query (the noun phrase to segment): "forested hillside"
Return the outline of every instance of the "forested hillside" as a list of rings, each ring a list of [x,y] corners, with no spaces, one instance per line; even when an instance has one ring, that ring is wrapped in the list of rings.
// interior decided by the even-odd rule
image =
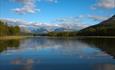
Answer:
[[[104,21],[96,25],[91,26],[81,30],[78,32],[78,35],[83,36],[115,36],[115,15],[113,16],[107,20]]]

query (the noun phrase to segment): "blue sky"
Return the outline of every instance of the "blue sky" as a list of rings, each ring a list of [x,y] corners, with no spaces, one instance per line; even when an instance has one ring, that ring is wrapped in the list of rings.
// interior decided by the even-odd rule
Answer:
[[[114,4],[115,0],[0,0],[0,16],[1,20],[2,18],[6,19],[4,18],[16,19],[20,19],[30,22],[42,22],[51,23],[51,22],[56,20],[57,21],[56,19],[58,19],[74,17],[76,17],[72,19],[74,20],[75,19],[80,19],[81,22],[89,25],[92,24],[94,24],[104,20],[105,19],[113,15],[114,13],[115,15],[115,8]]]

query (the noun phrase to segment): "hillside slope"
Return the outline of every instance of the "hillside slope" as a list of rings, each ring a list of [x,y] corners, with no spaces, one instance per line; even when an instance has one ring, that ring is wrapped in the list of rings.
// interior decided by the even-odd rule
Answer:
[[[104,21],[100,23],[86,28],[79,31],[78,34],[78,35],[83,36],[115,36],[115,15],[113,16],[107,20]]]

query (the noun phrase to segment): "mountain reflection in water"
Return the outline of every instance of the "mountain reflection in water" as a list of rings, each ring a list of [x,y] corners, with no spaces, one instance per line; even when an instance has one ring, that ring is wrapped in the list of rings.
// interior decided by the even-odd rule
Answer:
[[[115,39],[113,38],[91,38],[87,39],[82,39],[82,41],[90,45],[94,45],[95,47],[99,48],[103,51],[109,54],[115,58]]]
[[[75,70],[97,70],[115,70],[115,49],[115,45],[114,43],[115,39],[111,39],[93,38],[80,39],[76,38],[71,38],[67,39],[63,38],[54,38],[38,37],[34,37],[32,38],[17,40],[0,40],[0,69],[3,70]]]

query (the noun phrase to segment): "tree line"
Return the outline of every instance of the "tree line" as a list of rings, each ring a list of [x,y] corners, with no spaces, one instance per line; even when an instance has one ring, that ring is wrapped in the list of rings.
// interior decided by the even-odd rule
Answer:
[[[10,26],[6,23],[0,20],[0,36],[8,36],[19,35],[20,34],[20,30],[19,26]]]
[[[73,37],[77,36],[77,32],[50,32],[43,34],[38,34],[34,36],[40,35],[38,36],[44,36],[57,37]]]

